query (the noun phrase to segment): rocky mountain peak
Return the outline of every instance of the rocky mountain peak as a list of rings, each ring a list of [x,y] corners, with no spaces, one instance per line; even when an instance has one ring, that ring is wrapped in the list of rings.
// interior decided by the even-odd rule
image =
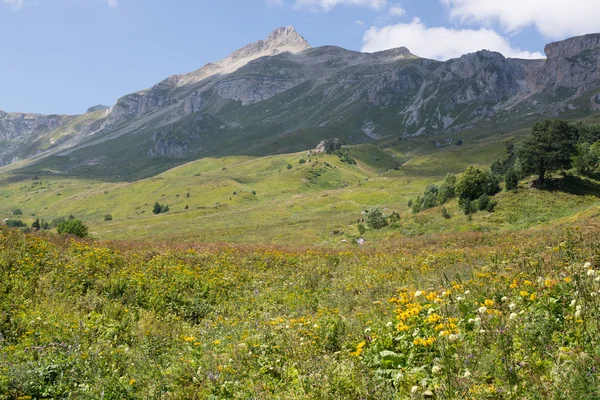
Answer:
[[[600,50],[600,34],[587,34],[589,35],[580,36],[571,38],[561,41],[551,43],[545,46],[545,52],[549,60],[559,58],[567,58],[574,57],[585,51],[596,50]]]
[[[266,47],[273,48],[282,48],[296,50],[294,52],[299,52],[307,49],[311,47],[309,43],[297,32],[293,26],[287,26],[278,28],[271,32],[264,43]],[[289,51],[291,50],[284,50]]]

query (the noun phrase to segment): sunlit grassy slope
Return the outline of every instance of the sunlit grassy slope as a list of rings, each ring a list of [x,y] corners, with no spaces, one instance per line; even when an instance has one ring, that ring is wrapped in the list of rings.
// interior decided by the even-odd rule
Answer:
[[[242,242],[349,246],[358,236],[357,221],[363,218],[362,211],[376,206],[400,212],[402,220],[398,227],[367,233],[367,239],[380,239],[398,234],[410,235],[450,230],[490,230],[522,228],[567,217],[597,206],[600,191],[596,182],[571,180],[568,190],[560,192],[544,192],[523,187],[515,194],[499,194],[499,207],[494,214],[480,213],[470,222],[460,213],[455,202],[446,206],[454,217],[448,220],[442,218],[439,208],[414,216],[407,208],[408,200],[420,194],[427,185],[441,181],[448,172],[458,173],[473,164],[485,166],[503,154],[503,140],[528,133],[520,131],[509,135],[466,135],[463,146],[445,143],[445,136],[404,139],[395,137],[385,138],[373,143],[349,147],[358,164],[350,165],[331,155],[310,155],[306,152],[259,157],[243,156],[204,159],[185,164],[153,177],[135,182],[109,183],[96,180],[48,175],[0,175],[0,216],[9,217],[13,209],[20,207],[28,224],[38,217],[48,220],[71,214],[86,221],[94,237],[105,239],[136,239],[143,238],[216,242]],[[170,206],[170,212],[154,216],[152,209],[155,202]],[[112,215],[113,221],[103,221],[106,214]]]

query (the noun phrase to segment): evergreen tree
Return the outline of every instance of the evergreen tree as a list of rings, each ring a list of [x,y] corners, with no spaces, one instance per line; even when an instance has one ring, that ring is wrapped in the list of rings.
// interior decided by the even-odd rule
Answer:
[[[520,151],[519,155],[523,166],[524,172],[536,174],[541,185],[545,182],[546,174],[555,171],[563,169],[567,169],[571,167],[571,158],[574,152],[574,130],[566,121],[558,120],[545,120],[534,125],[532,129],[532,137],[526,141]]]

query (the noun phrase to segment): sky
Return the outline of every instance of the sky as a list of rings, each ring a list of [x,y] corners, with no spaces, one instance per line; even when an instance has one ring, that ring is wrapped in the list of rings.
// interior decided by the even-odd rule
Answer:
[[[29,112],[49,114],[81,114],[89,107],[99,104],[112,105],[121,96],[149,87],[173,74],[191,72],[210,62],[218,61],[248,43],[263,39],[276,27],[292,25],[314,46],[335,45],[350,49],[370,52],[403,46],[422,57],[445,60],[483,49],[498,51],[508,57],[544,58],[544,44],[577,35],[600,32],[600,0],[217,0],[0,0],[0,110],[11,112]]]

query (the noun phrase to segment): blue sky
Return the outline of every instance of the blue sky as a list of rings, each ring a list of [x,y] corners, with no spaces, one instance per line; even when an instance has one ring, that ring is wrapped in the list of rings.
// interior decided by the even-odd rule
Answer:
[[[173,74],[190,72],[209,62],[219,60],[243,45],[266,37],[270,31],[280,26],[292,25],[314,46],[333,44],[355,50],[373,51],[404,45],[417,55],[439,59],[446,59],[483,48],[500,51],[506,55],[528,58],[542,57],[544,45],[549,42],[584,33],[600,32],[600,0],[261,0],[0,0],[0,45],[2,57],[0,64],[0,111],[77,114],[96,104],[112,105],[118,97],[148,87]]]

